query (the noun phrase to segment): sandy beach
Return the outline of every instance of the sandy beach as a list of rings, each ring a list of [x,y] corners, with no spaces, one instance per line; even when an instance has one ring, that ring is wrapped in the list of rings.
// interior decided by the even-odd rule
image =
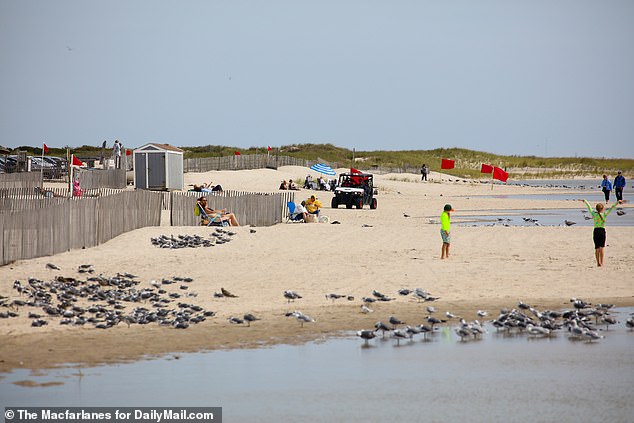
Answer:
[[[138,276],[140,287],[151,288],[150,281],[177,276],[193,278],[188,291],[199,295],[186,301],[216,312],[216,316],[184,330],[154,325],[120,325],[106,330],[59,325],[59,318],[47,318],[49,325],[33,328],[27,312],[39,310],[25,306],[17,310],[19,317],[0,319],[0,372],[16,368],[43,368],[69,363],[88,364],[137,359],[144,356],[224,348],[239,348],[278,343],[292,343],[332,335],[340,331],[367,328],[393,314],[416,323],[422,323],[426,304],[397,294],[398,289],[420,287],[441,298],[432,304],[442,313],[447,310],[471,319],[479,308],[496,314],[500,307],[512,307],[519,301],[545,308],[566,308],[571,297],[626,306],[634,306],[634,284],[631,270],[634,264],[634,227],[610,227],[615,215],[608,217],[605,268],[595,267],[591,228],[575,226],[493,227],[460,227],[457,223],[471,215],[514,209],[567,208],[584,209],[582,202],[492,198],[490,185],[445,176],[442,184],[435,172],[430,182],[422,183],[418,174],[375,175],[375,186],[379,189],[377,210],[330,209],[330,192],[317,192],[324,205],[322,213],[340,224],[280,224],[270,227],[237,227],[231,242],[211,248],[163,250],[150,244],[150,238],[162,234],[187,234],[208,237],[213,229],[202,227],[149,227],[127,233],[99,246],[36,259],[19,261],[0,268],[0,294],[12,300],[22,298],[12,287],[15,279],[25,283],[30,276],[47,281],[60,276],[86,279],[76,271],[80,264],[88,263],[105,276],[128,272]],[[184,174],[186,184],[213,182],[227,189],[274,192],[282,179],[303,179],[310,171],[301,167],[283,167],[276,171],[268,169]],[[440,261],[439,215],[445,203],[453,205],[451,258]],[[361,297],[370,296],[375,289],[396,300],[370,306],[374,313],[360,314]],[[492,189],[495,194],[553,193],[553,189],[497,185]],[[251,313],[261,318],[250,327],[230,325],[226,318]],[[303,327],[283,313],[297,309],[317,320]],[[282,296],[283,290],[295,290],[304,297],[290,304]],[[354,300],[326,300],[328,292],[354,296]],[[222,286],[239,298],[213,298]],[[295,194],[298,201],[316,192],[303,189]],[[177,284],[165,287],[168,292],[181,292]],[[46,263],[55,263],[61,270],[46,269]],[[140,304],[123,303],[129,310]],[[633,212],[630,205],[624,206],[628,214]]]

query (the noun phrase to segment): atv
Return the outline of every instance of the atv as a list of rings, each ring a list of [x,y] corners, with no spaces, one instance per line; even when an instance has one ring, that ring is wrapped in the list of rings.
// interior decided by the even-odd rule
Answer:
[[[377,209],[377,201],[374,196],[378,193],[374,188],[373,183],[373,175],[365,173],[342,173],[339,177],[337,184],[334,190],[334,196],[331,201],[331,207],[336,209],[340,205],[344,205],[350,210],[354,205],[358,209],[362,209],[364,205],[369,205],[371,209]]]

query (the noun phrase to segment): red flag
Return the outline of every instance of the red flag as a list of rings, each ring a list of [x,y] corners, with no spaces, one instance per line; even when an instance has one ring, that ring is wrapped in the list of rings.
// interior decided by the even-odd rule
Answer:
[[[75,166],[83,166],[84,164],[83,162],[78,159],[75,155],[72,155],[72,165]]]
[[[49,149],[45,143],[43,143],[43,148],[44,154],[48,154],[49,153]]]
[[[235,151],[234,155],[238,156],[241,155],[240,151]]]
[[[454,160],[444,159],[442,159],[441,164],[441,169],[450,169],[454,168],[455,162]]]
[[[355,174],[359,174],[363,173],[359,170],[351,167],[350,169],[350,173]]]
[[[481,167],[481,173],[492,173],[493,171],[493,166],[486,164],[483,163]]]
[[[132,155],[132,150],[128,149],[126,149],[126,156],[128,156]]]
[[[493,178],[499,180],[503,182],[506,182],[509,176],[507,172],[506,172],[502,169],[498,167],[494,167],[493,172]]]
[[[267,151],[271,151],[271,146],[268,146],[267,149]]]

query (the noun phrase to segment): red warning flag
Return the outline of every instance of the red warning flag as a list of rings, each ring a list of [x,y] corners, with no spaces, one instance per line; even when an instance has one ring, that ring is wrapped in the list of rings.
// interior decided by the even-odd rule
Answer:
[[[267,151],[271,151],[272,147],[271,149],[271,146],[268,146],[267,149]]]
[[[75,166],[82,166],[85,164],[80,160],[74,155],[72,155],[72,165]]]
[[[48,154],[49,153],[49,149],[45,143],[43,143],[43,148],[44,154]]]
[[[445,159],[441,159],[441,169],[453,169],[455,164],[455,161],[453,160]]]
[[[481,173],[486,173],[488,174],[493,172],[493,166],[486,164],[483,163],[481,167]]]
[[[498,167],[494,167],[493,172],[493,178],[499,180],[503,182],[506,182],[508,178],[509,174],[502,169]]]
[[[234,155],[238,156],[241,155],[240,151],[236,151],[235,150]]]
[[[360,174],[363,173],[359,170],[355,168],[350,167],[352,168],[350,168],[350,173],[353,174]]]
[[[132,154],[132,150],[128,149],[126,149],[126,156],[131,156]]]

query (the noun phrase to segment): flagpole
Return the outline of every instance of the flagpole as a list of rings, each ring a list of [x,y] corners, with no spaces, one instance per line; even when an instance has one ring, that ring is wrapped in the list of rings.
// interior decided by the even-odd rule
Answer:
[[[41,159],[41,187],[40,187],[43,194],[43,177],[44,157],[44,147],[45,143],[43,143]]]

